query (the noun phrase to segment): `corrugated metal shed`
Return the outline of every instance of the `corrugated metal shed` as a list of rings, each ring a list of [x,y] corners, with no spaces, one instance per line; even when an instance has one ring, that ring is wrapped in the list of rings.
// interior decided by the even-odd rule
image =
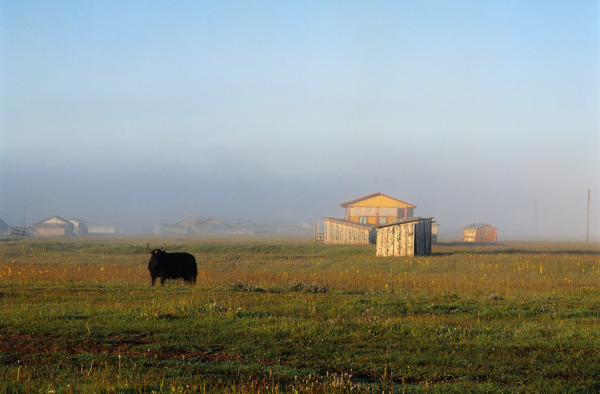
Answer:
[[[425,218],[414,218],[379,227],[377,229],[376,255],[385,257],[396,256],[407,256],[430,255],[432,239],[431,234],[432,221],[433,217],[427,217]]]

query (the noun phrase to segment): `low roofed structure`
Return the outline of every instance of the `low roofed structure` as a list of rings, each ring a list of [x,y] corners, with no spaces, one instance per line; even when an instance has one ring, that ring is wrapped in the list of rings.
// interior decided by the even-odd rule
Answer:
[[[165,234],[180,235],[200,235],[223,234],[244,234],[248,232],[247,228],[239,225],[231,224],[221,220],[211,217],[210,217],[189,216],[181,220],[172,224],[163,224],[163,230]]]
[[[34,224],[33,225],[33,235],[43,237],[49,237],[74,236],[74,225],[68,220],[58,216],[53,215]]]
[[[328,244],[375,244],[376,236],[375,226],[368,224],[362,224],[343,219],[338,219],[326,217],[322,219],[324,226],[324,241]]]
[[[486,223],[476,223],[463,227],[463,242],[497,242],[497,234],[498,230],[497,228]]]

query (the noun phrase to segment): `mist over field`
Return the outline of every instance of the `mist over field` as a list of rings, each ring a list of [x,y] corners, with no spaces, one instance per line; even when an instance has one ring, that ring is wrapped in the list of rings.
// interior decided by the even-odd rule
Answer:
[[[96,3],[60,2],[0,3],[0,218],[12,226],[29,225],[50,215],[120,224],[127,233],[152,233],[154,222],[171,223],[190,215],[210,216],[231,222],[313,221],[325,216],[344,217],[340,203],[377,192],[414,204],[417,216],[437,216],[441,237],[458,238],[462,226],[483,221],[499,227],[499,240],[522,238],[585,240],[587,191],[591,189],[590,238],[600,241],[600,122],[599,11],[597,2],[467,2],[323,3],[282,4],[274,2],[184,2],[172,4],[112,1]]]

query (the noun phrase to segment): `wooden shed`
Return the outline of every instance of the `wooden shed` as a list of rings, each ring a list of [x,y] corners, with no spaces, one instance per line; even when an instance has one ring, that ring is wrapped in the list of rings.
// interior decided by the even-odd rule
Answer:
[[[375,243],[376,237],[376,233],[375,226],[367,224],[362,224],[342,219],[338,219],[326,217],[322,218],[324,225],[324,242],[330,244],[371,244]]]
[[[377,230],[376,255],[385,257],[398,256],[410,256],[431,255],[432,233],[432,217],[425,218],[414,218],[387,225],[379,226]]]
[[[33,225],[33,234],[36,236],[47,237],[74,236],[74,225],[69,220],[53,215],[43,220],[38,222]]]
[[[413,216],[415,205],[390,197],[381,193],[375,193],[363,197],[340,204],[345,210],[345,215],[344,219],[350,221],[362,224],[379,225],[383,225],[400,220],[405,220]]]
[[[476,223],[463,227],[463,242],[497,242],[497,228],[486,223]]]

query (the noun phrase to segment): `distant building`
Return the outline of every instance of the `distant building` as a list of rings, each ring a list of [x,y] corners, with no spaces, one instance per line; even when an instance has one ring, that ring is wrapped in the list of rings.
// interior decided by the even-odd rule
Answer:
[[[9,235],[9,227],[0,217],[0,235],[4,236],[5,235]]]
[[[204,218],[195,216],[190,216],[172,224],[163,224],[163,232],[167,235],[212,235],[235,234],[244,234],[251,233],[251,229],[249,227],[227,223],[227,222],[211,217]]]
[[[415,205],[390,197],[381,193],[375,193],[363,197],[340,204],[345,210],[345,214],[344,219],[350,221],[362,224],[379,225],[383,225],[400,220],[404,220],[413,217]]]
[[[432,236],[432,216],[425,218],[413,218],[391,224],[379,226],[377,229],[376,255],[385,257],[400,256],[418,256],[431,254]]]
[[[122,232],[117,224],[111,223],[90,223],[87,227],[88,235],[104,236],[105,235],[118,235]]]
[[[66,237],[74,235],[74,225],[68,220],[55,215],[53,215],[43,220],[38,222],[33,225],[33,235],[43,237]]]
[[[87,223],[83,220],[78,219],[74,219],[68,219],[68,221],[72,223],[74,227],[73,228],[74,235],[85,236],[83,235],[88,235],[88,228]]]
[[[497,228],[486,223],[476,223],[463,227],[463,242],[497,242]]]

